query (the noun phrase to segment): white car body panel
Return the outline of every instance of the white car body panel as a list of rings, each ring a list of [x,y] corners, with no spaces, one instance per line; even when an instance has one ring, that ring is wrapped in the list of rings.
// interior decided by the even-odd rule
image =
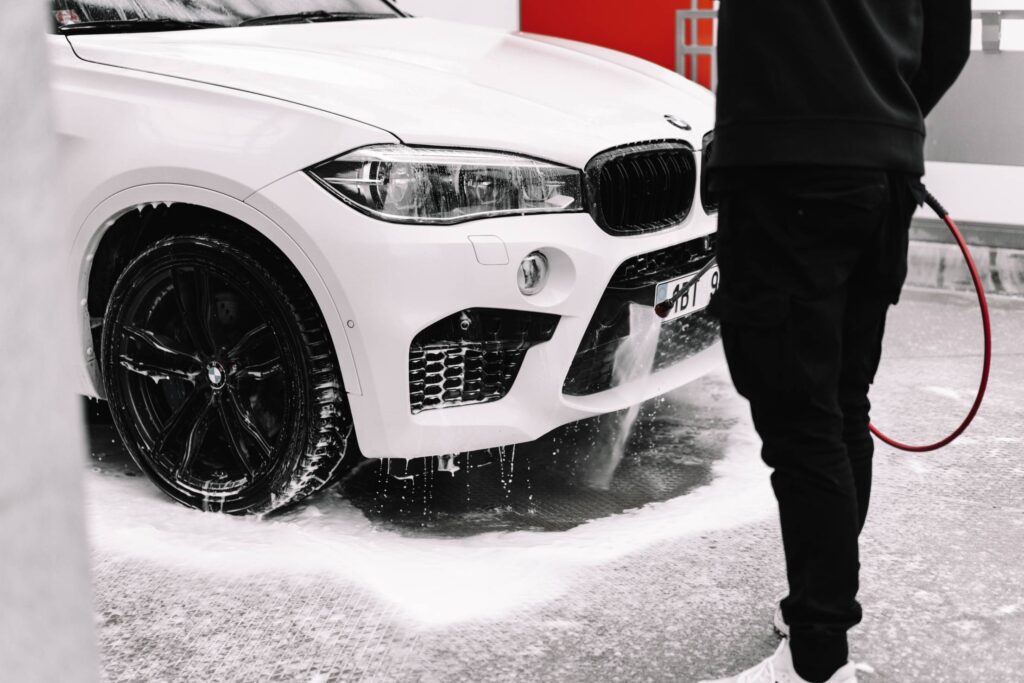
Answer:
[[[713,97],[679,76],[641,60],[591,46],[423,19],[370,21],[50,38],[55,98],[65,180],[61,196],[68,213],[72,287],[78,302],[86,300],[92,254],[113,220],[142,204],[181,202],[197,204],[228,214],[268,237],[290,259],[310,287],[324,315],[336,347],[362,451],[370,457],[417,457],[458,452],[528,441],[568,422],[624,408],[688,383],[721,362],[717,346],[650,376],[586,398],[562,395],[562,383],[595,308],[616,268],[628,258],[713,233],[717,222],[701,210],[699,195],[687,220],[671,229],[635,237],[614,237],[602,231],[588,213],[499,218],[446,226],[404,225],[381,222],[354,210],[311,180],[302,169],[360,146],[393,142],[503,150],[582,168],[596,153],[624,144],[661,139],[685,140],[699,151],[702,135],[713,127]],[[439,319],[470,306],[535,311],[562,315],[553,339],[530,350],[510,394],[497,402],[410,413],[407,357],[412,336]],[[552,255],[552,282],[538,297],[524,297],[517,288],[516,273],[522,257],[540,248]],[[87,311],[82,311],[81,392],[99,395]],[[480,265],[470,237],[504,243],[508,265]],[[687,120],[693,130],[683,131],[664,120],[668,113]]]
[[[345,217],[337,209],[338,201],[301,172],[278,182],[250,198],[249,202],[287,230],[303,225],[333,258],[327,280],[329,289],[355,281],[361,293],[351,296],[354,328],[348,330],[361,380],[368,390],[351,401],[362,451],[373,458],[410,453],[422,455],[466,451],[534,440],[562,424],[621,409],[672,390],[711,370],[721,359],[717,347],[640,381],[587,397],[562,395],[562,384],[597,305],[617,267],[628,258],[711,233],[717,225],[697,208],[681,226],[657,234],[631,238],[614,237],[599,230],[588,213],[491,219],[450,226],[387,225],[361,214]],[[409,413],[408,355],[411,337],[445,315],[475,307],[536,311],[563,316],[552,340],[530,350],[509,395],[494,403],[427,411],[414,416]],[[552,262],[552,280],[540,295],[525,298],[518,290],[516,275],[521,259],[537,249],[563,257]],[[509,254],[509,265],[480,265],[470,240],[474,236],[498,236]]]
[[[317,287],[326,258],[300,229],[288,234],[265,219],[260,220],[243,201],[261,187],[325,158],[325,139],[344,149],[398,141],[388,132],[335,115],[263,97],[175,79],[87,63],[76,57],[64,37],[50,36],[51,69],[62,172],[61,197],[69,233],[71,268],[76,303],[86,300],[91,258],[107,228],[124,213],[141,205],[165,202],[195,203],[230,215],[266,235],[290,258],[316,296],[337,346],[348,392],[361,392],[357,371],[342,343],[347,332],[342,320],[347,308],[342,290],[332,293]],[[88,312],[78,312],[86,364],[74,359],[77,391],[93,397],[101,394],[89,330]]]
[[[667,71],[676,86],[632,68],[572,49],[562,43],[532,39],[516,34],[429,19],[398,19],[377,21],[255,27],[148,34],[107,35],[72,39],[77,54],[84,60],[229,87],[346,115],[392,132],[407,143],[509,150],[581,167],[599,151],[628,142],[679,136],[699,148],[701,135],[713,126],[712,113],[698,87]],[[665,114],[689,116],[695,129],[687,134],[665,125]],[[348,150],[325,150],[325,157]]]

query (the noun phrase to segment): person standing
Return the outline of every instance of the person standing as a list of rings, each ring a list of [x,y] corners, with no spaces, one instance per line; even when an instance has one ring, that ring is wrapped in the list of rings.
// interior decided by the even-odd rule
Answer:
[[[722,339],[733,383],[748,401],[779,507],[789,592],[780,605],[775,624],[788,635],[774,655],[730,680],[739,683],[843,683],[857,679],[849,659],[847,631],[861,621],[858,539],[868,512],[872,474],[873,441],[869,432],[869,389],[878,366],[887,310],[898,301],[907,271],[908,230],[923,173],[924,119],[959,75],[970,53],[971,0],[721,0],[718,39],[719,81],[715,137],[711,157],[712,187],[720,199],[718,256],[722,283],[710,307],[721,322]]]

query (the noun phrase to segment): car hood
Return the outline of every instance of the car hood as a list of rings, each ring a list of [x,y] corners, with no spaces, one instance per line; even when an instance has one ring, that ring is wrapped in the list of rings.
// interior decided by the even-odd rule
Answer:
[[[73,36],[69,39],[77,55],[87,61],[246,91],[330,112],[387,130],[408,144],[432,144],[510,150],[580,166],[600,150],[631,142],[665,138],[684,139],[699,148],[701,135],[713,126],[713,97],[675,74],[638,59],[592,46],[429,19],[410,18],[133,34]],[[693,125],[690,132],[669,124],[666,115],[678,116]]]

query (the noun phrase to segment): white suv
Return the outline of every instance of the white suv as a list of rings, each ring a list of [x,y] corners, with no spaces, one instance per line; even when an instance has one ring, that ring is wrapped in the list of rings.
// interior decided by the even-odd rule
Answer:
[[[713,97],[681,77],[641,60],[591,45],[408,17],[383,0],[53,0],[54,33],[49,43],[65,184],[59,199],[68,208],[74,295],[81,304],[80,390],[108,401],[118,430],[134,459],[165,492],[186,505],[229,512],[262,512],[297,500],[333,480],[358,450],[367,457],[406,459],[459,453],[533,440],[569,422],[630,407],[697,378],[718,364],[717,328],[703,310],[718,278],[713,271],[672,311],[644,372],[623,373],[617,368],[657,300],[664,300],[713,256],[715,224],[713,199],[701,190],[702,158],[713,122]]]

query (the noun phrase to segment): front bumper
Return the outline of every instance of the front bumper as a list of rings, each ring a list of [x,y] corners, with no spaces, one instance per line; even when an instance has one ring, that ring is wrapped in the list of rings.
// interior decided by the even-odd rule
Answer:
[[[352,372],[345,375],[359,446],[367,457],[411,458],[463,452],[535,440],[563,424],[623,409],[672,390],[707,373],[722,363],[717,343],[678,363],[667,365],[646,376],[595,392],[566,392],[566,378],[615,272],[629,259],[713,234],[717,220],[695,207],[683,224],[665,231],[637,237],[616,237],[603,232],[588,213],[491,219],[450,226],[401,225],[381,222],[354,211],[300,172],[268,186],[247,201],[282,226],[308,255],[326,285],[347,327],[332,332],[339,358],[351,359]],[[410,345],[417,334],[446,317],[466,309],[497,309],[559,316],[552,339],[528,349],[510,392],[498,401],[413,412],[410,397]],[[551,266],[550,282],[540,294],[526,298],[517,287],[517,271],[522,259],[538,249],[547,255]],[[676,277],[691,271],[682,263]]]

